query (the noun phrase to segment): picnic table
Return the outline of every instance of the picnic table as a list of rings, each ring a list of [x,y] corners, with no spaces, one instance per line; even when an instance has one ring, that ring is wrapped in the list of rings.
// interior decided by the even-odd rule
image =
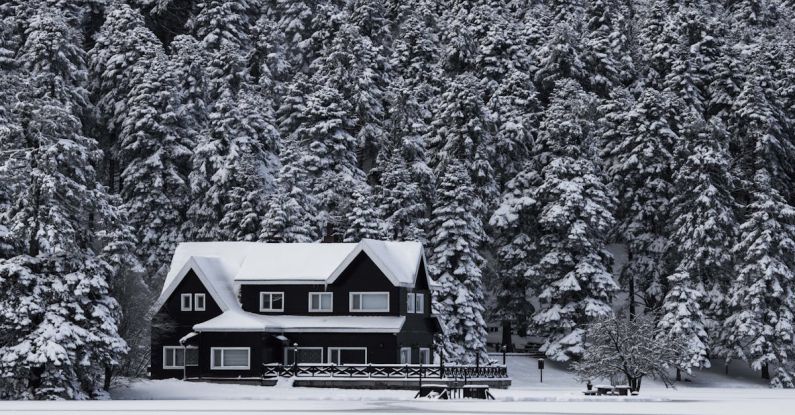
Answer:
[[[587,396],[597,396],[610,395],[629,396],[630,394],[633,396],[637,394],[636,392],[631,392],[631,388],[627,385],[619,385],[615,386],[609,385],[596,385],[593,390],[587,390],[582,392]]]
[[[440,399],[449,399],[449,394],[447,390],[447,385],[441,384],[422,384],[419,391],[415,396],[415,398],[424,397],[436,397]]]

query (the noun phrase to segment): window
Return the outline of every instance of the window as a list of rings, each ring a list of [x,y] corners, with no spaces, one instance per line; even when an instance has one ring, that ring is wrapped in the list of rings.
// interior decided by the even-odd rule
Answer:
[[[389,292],[379,292],[361,293],[352,292],[350,295],[350,312],[389,312]]]
[[[205,294],[201,293],[199,294],[194,294],[194,304],[195,306],[194,311],[205,311]]]
[[[419,351],[419,363],[424,365],[431,364],[431,358],[430,349],[428,348],[420,348]]]
[[[260,312],[272,312],[277,311],[281,312],[284,311],[284,292],[260,292]]]
[[[192,311],[192,294],[181,294],[181,311]]]
[[[416,293],[415,296],[415,303],[414,312],[416,313],[423,314],[424,312],[424,294],[420,293]]]
[[[163,349],[163,369],[181,369],[185,366],[198,366],[198,348],[189,346],[186,349],[181,346],[165,346]],[[185,352],[187,352],[187,362],[185,356]]]
[[[415,294],[413,293],[408,293],[407,296],[407,313],[414,313],[415,307]]]
[[[332,312],[333,293],[327,292],[309,292],[309,312]]]
[[[403,364],[410,364],[411,362],[411,348],[409,347],[401,347],[400,350],[400,363]]]
[[[296,349],[292,347],[288,347],[284,349],[285,359],[285,365],[291,365],[294,363],[296,355],[297,354],[298,363],[314,363],[318,364],[323,363],[323,347],[300,347]]]
[[[340,347],[329,347],[328,349],[329,363],[333,363],[338,365],[355,364],[367,364],[367,347],[348,347],[344,348]]]
[[[245,370],[249,369],[250,348],[246,347],[214,348],[211,348],[211,369],[222,370],[244,369]]]

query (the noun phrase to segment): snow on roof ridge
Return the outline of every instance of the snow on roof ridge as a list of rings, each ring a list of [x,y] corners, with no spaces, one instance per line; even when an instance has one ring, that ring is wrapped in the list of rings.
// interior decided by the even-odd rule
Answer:
[[[326,316],[282,315],[262,315],[237,309],[226,311],[219,315],[206,321],[194,325],[193,330],[197,332],[248,331],[274,332],[278,333],[305,330],[315,330],[321,332],[399,332],[406,320],[405,316],[352,316],[348,315]]]

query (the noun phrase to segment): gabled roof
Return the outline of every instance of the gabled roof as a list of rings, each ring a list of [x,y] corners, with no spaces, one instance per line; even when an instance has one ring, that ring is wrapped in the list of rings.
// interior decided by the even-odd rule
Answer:
[[[398,333],[405,322],[405,316],[309,316],[287,315],[263,315],[237,310],[229,310],[216,317],[193,326],[193,330],[197,332],[247,332],[254,331],[276,333],[308,332],[319,333]]]
[[[419,242],[396,242],[365,239],[357,243],[267,243],[245,242],[191,242],[179,244],[175,252],[159,298],[155,305],[155,310],[161,307],[190,269],[194,270],[222,310],[240,309],[235,290],[236,285],[246,283],[281,284],[330,284],[336,280],[361,252],[366,254],[395,286],[414,287],[420,264],[423,259],[423,248]],[[428,277],[429,286],[434,282]]]
[[[226,275],[228,271],[224,265],[222,260],[213,257],[191,256],[184,263],[177,271],[171,279],[167,279],[160,296],[153,307],[156,310],[160,309],[190,270],[193,270],[207,290],[210,295],[222,311],[226,311],[232,309],[239,309],[240,307],[236,297],[234,287],[232,282]]]

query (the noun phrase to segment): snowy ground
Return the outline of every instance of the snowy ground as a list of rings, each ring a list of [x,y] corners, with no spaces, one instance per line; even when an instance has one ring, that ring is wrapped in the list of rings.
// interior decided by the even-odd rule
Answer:
[[[173,380],[135,382],[112,390],[113,401],[89,402],[0,402],[0,413],[19,413],[32,414],[56,411],[75,413],[190,413],[215,414],[235,412],[248,413],[282,413],[297,414],[315,411],[327,414],[360,413],[400,413],[543,414],[721,414],[758,414],[771,415],[792,413],[795,402],[795,392],[786,390],[771,390],[760,380],[739,365],[730,369],[733,376],[724,376],[721,368],[699,373],[674,391],[654,382],[644,382],[640,397],[617,397],[587,398],[582,395],[583,386],[575,381],[570,373],[548,362],[544,375],[544,383],[540,383],[536,360],[521,356],[511,356],[509,360],[509,371],[515,384],[510,390],[493,390],[497,401],[429,401],[412,399],[414,392],[399,390],[353,390],[293,388],[286,384],[270,387],[190,383]]]

